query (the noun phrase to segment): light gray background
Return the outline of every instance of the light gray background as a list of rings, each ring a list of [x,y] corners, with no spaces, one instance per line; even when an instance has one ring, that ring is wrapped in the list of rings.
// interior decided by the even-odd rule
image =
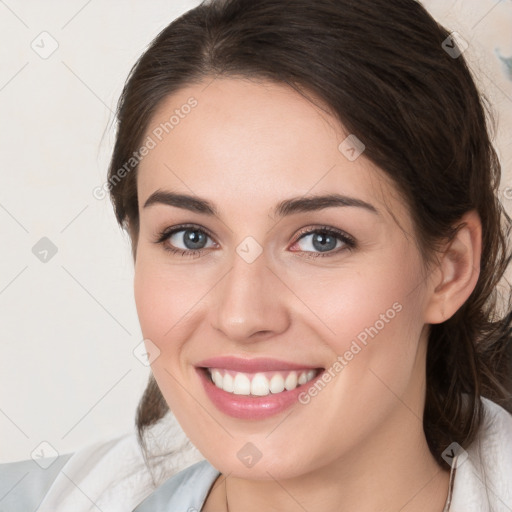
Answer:
[[[132,353],[142,340],[133,297],[133,268],[128,237],[118,229],[109,199],[96,200],[91,191],[105,181],[108,161],[113,142],[113,111],[130,67],[155,35],[179,14],[199,4],[198,0],[119,1],[79,0],[68,1],[0,0],[0,232],[1,236],[0,287],[0,463],[29,458],[40,442],[47,442],[62,454],[133,430],[135,409],[150,370]],[[490,97],[501,119],[496,144],[507,173],[501,185],[506,208],[512,208],[512,82],[505,63],[496,56],[512,57],[512,2],[508,0],[429,0],[425,3],[439,20],[460,33],[470,43],[466,54],[477,71],[479,83]],[[45,236],[57,247],[57,253],[43,262],[31,250]],[[53,44],[59,47],[49,56]]]

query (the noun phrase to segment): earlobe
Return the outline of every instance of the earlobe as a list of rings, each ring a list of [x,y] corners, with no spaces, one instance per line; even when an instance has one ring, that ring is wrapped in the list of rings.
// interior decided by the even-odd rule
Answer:
[[[464,214],[459,224],[462,224],[454,238],[447,245],[439,260],[437,271],[432,274],[433,278],[431,284],[432,290],[425,313],[425,322],[432,324],[441,323],[450,318],[467,300],[476,286],[480,272],[481,246],[481,222],[476,210]]]

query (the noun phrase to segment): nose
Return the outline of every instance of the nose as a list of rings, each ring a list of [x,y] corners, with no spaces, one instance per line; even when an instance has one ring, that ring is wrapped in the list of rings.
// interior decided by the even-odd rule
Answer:
[[[263,252],[252,264],[247,262],[235,253],[232,266],[230,270],[216,287],[216,292],[213,296],[214,302],[213,306],[210,310],[212,327],[222,333],[227,339],[243,343],[249,343],[270,338],[284,332],[288,329],[290,321],[289,310],[286,305],[287,295],[287,289],[268,266]]]

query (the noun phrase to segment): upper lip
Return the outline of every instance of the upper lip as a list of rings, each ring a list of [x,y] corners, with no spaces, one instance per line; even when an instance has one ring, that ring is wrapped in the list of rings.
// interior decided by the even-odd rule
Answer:
[[[290,362],[269,358],[240,358],[232,356],[220,356],[206,359],[196,364],[196,366],[206,368],[216,368],[248,373],[252,373],[270,371],[289,370],[318,369],[319,367]]]

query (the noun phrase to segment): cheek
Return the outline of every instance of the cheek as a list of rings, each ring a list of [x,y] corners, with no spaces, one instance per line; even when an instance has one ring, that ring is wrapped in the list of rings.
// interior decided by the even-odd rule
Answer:
[[[158,345],[160,339],[163,335],[172,325],[172,319],[165,314],[168,307],[168,303],[172,300],[173,294],[169,295],[164,292],[165,283],[157,279],[151,264],[144,261],[144,254],[138,253],[138,258],[135,266],[134,289],[134,295],[139,321],[144,338],[148,338]]]
[[[420,324],[422,303],[419,261],[415,261],[414,255],[399,261],[395,254],[395,258],[368,263],[364,269],[348,268],[306,280],[301,276],[292,277],[290,286],[310,312],[304,308],[303,321],[308,318],[312,330],[324,334],[322,338],[326,340],[331,349],[339,355],[351,349],[355,340],[362,348],[369,345],[372,340],[387,340],[390,344],[406,342],[410,339],[407,334],[414,323]]]
[[[387,386],[399,395],[405,393],[412,378],[416,378],[415,369],[418,344],[423,326],[423,295],[421,262],[414,253],[401,253],[397,251],[391,256],[367,264],[364,271],[345,269],[336,280],[326,276],[324,280],[315,280],[314,285],[296,279],[293,289],[313,311],[318,314],[318,318],[308,314],[310,330],[320,343],[326,346],[331,354],[330,368],[340,400],[340,407],[350,409],[358,402],[384,405],[383,397],[388,395],[394,401],[393,395],[389,393]],[[318,333],[326,333],[319,338]]]
[[[164,268],[140,249],[135,266],[134,287],[134,295],[138,316],[143,338],[152,342],[159,350],[158,357],[152,361],[151,370],[168,405],[175,412],[181,408],[181,404],[186,402],[186,396],[182,396],[183,391],[178,382],[183,381],[180,367],[182,351],[186,345],[185,341],[190,334],[186,332],[188,324],[186,315],[198,298],[194,287],[188,287],[177,277],[178,273],[171,268]]]
[[[134,296],[141,330],[144,338],[149,340],[157,346],[160,352],[159,356],[152,365],[152,369],[156,376],[166,370],[175,374],[176,371],[182,372],[191,370],[186,368],[187,354],[190,349],[187,341],[193,338],[194,333],[204,316],[204,302],[208,300],[208,292],[218,278],[212,278],[194,269],[192,265],[176,266],[165,264],[161,257],[139,246],[140,251],[135,265],[134,288]]]
[[[361,441],[375,430],[395,411],[400,410],[402,400],[413,403],[422,378],[421,372],[417,372],[418,342],[423,325],[421,313],[423,299],[419,267],[412,257],[391,265],[369,265],[365,272],[344,272],[335,283],[315,283],[315,289],[304,285],[299,289],[294,289],[321,318],[322,324],[315,318],[309,325],[315,344],[328,348],[331,355],[324,376],[324,384],[313,385],[300,396],[301,403],[310,410],[309,416],[322,418],[323,425],[332,433],[343,432],[343,436],[337,442],[342,449],[349,449],[349,445]],[[326,336],[317,335],[328,331]],[[312,289],[324,291],[313,293]]]
[[[144,336],[150,338],[155,337],[155,343],[171,333],[174,325],[183,318],[197,297],[198,292],[195,286],[187,286],[187,282],[183,278],[184,271],[175,267],[163,264],[161,256],[145,248],[143,244],[139,244],[137,259],[135,265],[134,288],[134,296],[141,326]]]
[[[177,346],[165,341],[172,339],[177,328],[183,320],[194,298],[193,288],[186,287],[182,281],[178,279],[177,274],[172,268],[164,269],[154,260],[146,255],[144,251],[140,249],[135,266],[134,287],[134,295],[139,321],[144,338],[149,339],[161,350],[161,356],[165,357],[169,349]]]

